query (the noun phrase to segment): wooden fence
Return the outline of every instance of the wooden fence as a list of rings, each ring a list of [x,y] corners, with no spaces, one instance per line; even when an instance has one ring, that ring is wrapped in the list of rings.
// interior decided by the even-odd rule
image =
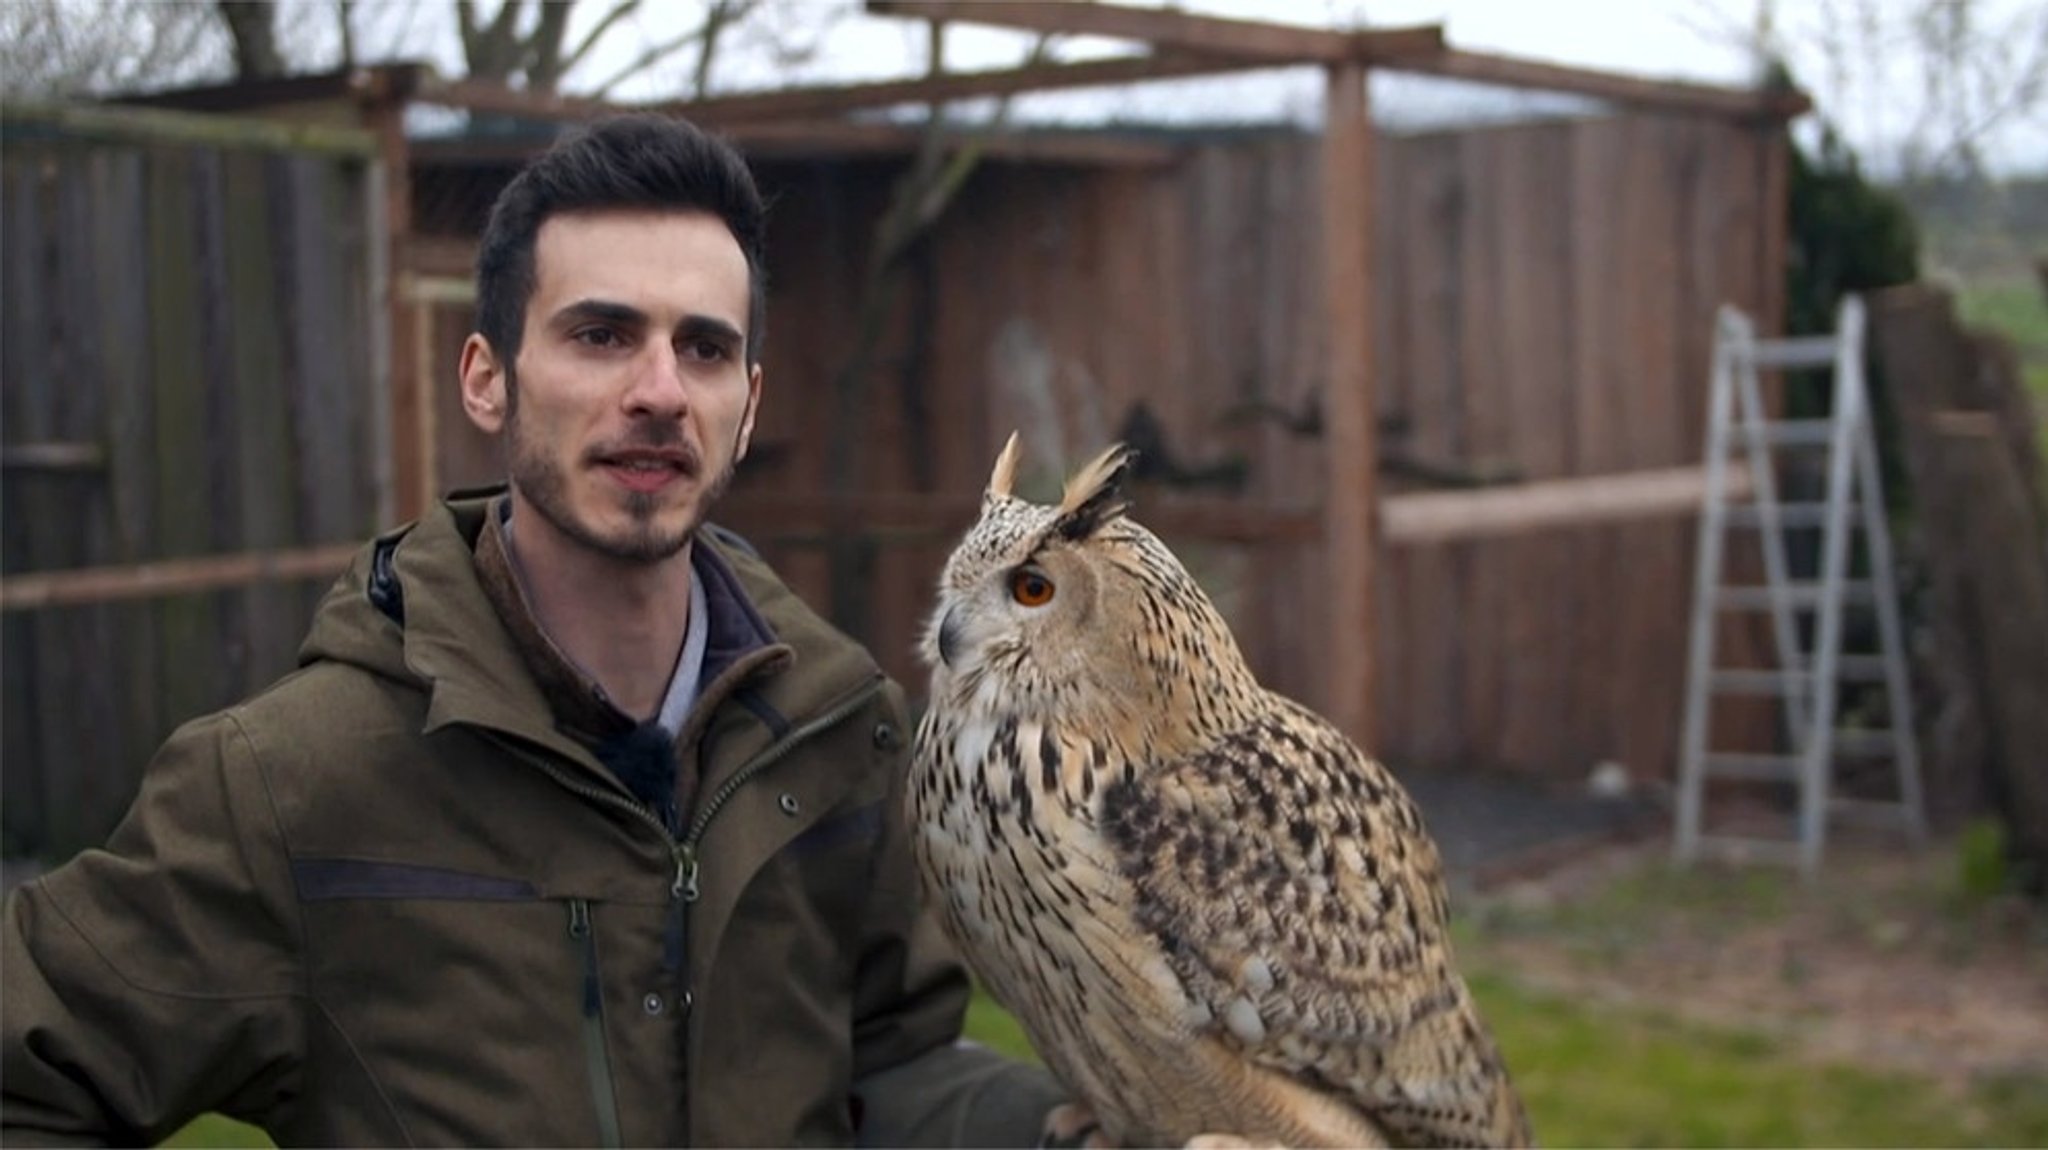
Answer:
[[[393,279],[412,331],[405,347],[382,348],[376,170],[360,137],[270,138],[258,146],[27,124],[9,115],[4,185],[6,494],[6,847],[47,851],[97,837],[129,797],[135,772],[170,726],[258,687],[288,665],[321,574],[391,506],[383,366],[403,358],[424,384],[413,398],[435,490],[496,477],[498,462],[455,405],[453,354],[467,328],[465,233],[433,213],[437,180],[482,203],[511,167],[411,164],[415,223]],[[1026,483],[1048,491],[1060,471],[1120,435],[1146,448],[1138,512],[1179,548],[1219,599],[1262,678],[1316,706],[1330,695],[1321,547],[1324,489],[1317,141],[1304,133],[1233,134],[1025,151],[984,163],[930,237],[914,248],[876,355],[850,374],[872,233],[902,162],[887,155],[755,155],[774,206],[767,394],[754,449],[722,517],[756,539],[810,601],[828,609],[914,689],[924,676],[911,653],[937,572],[1009,430],[1026,436]],[[1375,357],[1385,471],[1377,639],[1381,754],[1398,765],[1485,766],[1574,778],[1602,758],[1667,776],[1677,744],[1692,528],[1681,469],[1699,461],[1711,319],[1721,302],[1775,314],[1783,239],[1782,126],[1643,112],[1379,140]],[[224,586],[283,572],[287,581],[154,599],[29,608],[38,571],[191,560],[168,585]],[[1445,508],[1445,478],[1548,483],[1513,501]],[[1556,513],[1591,490],[1625,517],[1582,526]],[[1717,746],[1769,737],[1762,711],[1728,716]],[[1653,485],[1609,490],[1604,476],[1657,472]],[[1760,647],[1732,623],[1722,649],[1755,656]]]
[[[872,235],[902,164],[885,156],[753,157],[774,206],[767,388],[755,449],[721,517],[753,536],[805,596],[863,639],[914,689],[924,674],[911,653],[940,563],[969,519],[995,449],[1013,428],[1025,435],[1026,479],[1049,491],[1059,472],[1119,435],[1146,440],[1139,513],[1180,548],[1223,604],[1258,672],[1275,687],[1319,706],[1330,697],[1320,529],[1323,465],[1316,140],[1308,134],[1229,133],[1203,145],[1156,138],[987,159],[928,240],[913,248],[879,351],[846,383]],[[1609,758],[1650,776],[1669,776],[1675,762],[1694,521],[1683,469],[1700,461],[1713,310],[1728,301],[1767,318],[1777,310],[1783,234],[1782,128],[1709,117],[1642,113],[1381,138],[1377,150],[1376,361],[1385,471],[1377,641],[1382,753],[1400,765],[1487,766],[1570,778]],[[440,486],[488,479],[496,459],[455,411],[451,393],[433,430]],[[1448,514],[1433,486],[1445,480],[1543,482],[1553,495]],[[424,167],[415,159],[415,203],[468,202],[509,168]],[[421,300],[429,363],[445,373],[468,323],[466,304]],[[1717,746],[1767,741],[1772,716],[1762,706],[1717,708]],[[425,270],[456,275],[465,262],[459,219],[418,221],[441,238]],[[1733,620],[1719,647],[1739,663],[1761,658],[1754,634]],[[1554,512],[1592,494],[1615,512],[1594,526]],[[1638,472],[1651,482],[1609,492],[1601,479]],[[835,451],[851,456],[851,482],[833,477]]]
[[[762,167],[778,199],[768,383],[755,460],[736,487],[728,517],[761,539],[814,602],[829,603],[849,580],[828,558],[834,535],[860,531],[884,542],[854,555],[868,605],[842,612],[897,674],[922,679],[910,652],[938,568],[1005,434],[1020,428],[1041,485],[1112,437],[1149,429],[1153,478],[1140,490],[1138,511],[1181,549],[1221,601],[1258,672],[1273,686],[1319,706],[1329,698],[1326,613],[1317,507],[1349,494],[1322,490],[1316,147],[1308,136],[1222,140],[1170,161],[1135,153],[1125,164],[986,166],[913,261],[889,336],[853,406],[836,399],[832,382],[854,337],[850,308],[890,170],[870,163]],[[1385,472],[1378,617],[1380,752],[1398,764],[1495,767],[1572,778],[1608,758],[1651,776],[1669,776],[1677,743],[1694,518],[1686,499],[1662,497],[1647,516],[1576,526],[1487,514],[1453,530],[1413,529],[1433,479],[1543,481],[1674,470],[1700,462],[1713,309],[1725,302],[1773,315],[1782,249],[1781,130],[1697,117],[1635,114],[1381,139],[1379,147],[1376,362]],[[1769,738],[1769,713],[1720,715],[1723,746]],[[859,444],[858,492],[829,478],[832,444],[850,436]],[[1754,660],[1755,638],[1734,621],[1721,649]]]
[[[176,724],[240,698],[290,668],[313,603],[340,567],[342,550],[377,524],[384,445],[379,403],[375,171],[366,134],[128,110],[8,108],[0,138],[0,245],[7,251],[0,318],[0,467],[4,467],[4,655],[0,655],[0,696],[4,696],[4,845],[6,854],[62,854],[101,839],[130,800],[143,763]]]

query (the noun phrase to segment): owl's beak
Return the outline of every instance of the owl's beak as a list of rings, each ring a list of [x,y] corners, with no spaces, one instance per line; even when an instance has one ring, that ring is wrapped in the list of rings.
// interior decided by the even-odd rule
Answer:
[[[941,662],[951,668],[961,640],[960,628],[955,617],[955,608],[949,608],[941,621],[938,638],[938,651]]]

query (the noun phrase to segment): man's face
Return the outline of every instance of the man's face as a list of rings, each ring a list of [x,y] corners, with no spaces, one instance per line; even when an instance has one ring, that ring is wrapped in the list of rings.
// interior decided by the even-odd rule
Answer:
[[[464,406],[480,428],[506,434],[516,515],[530,511],[565,542],[620,560],[651,562],[680,552],[724,488],[748,446],[761,379],[745,362],[750,284],[746,258],[725,224],[709,213],[626,210],[550,216],[535,237],[535,289],[528,303],[515,370],[510,370],[474,335],[463,356]]]

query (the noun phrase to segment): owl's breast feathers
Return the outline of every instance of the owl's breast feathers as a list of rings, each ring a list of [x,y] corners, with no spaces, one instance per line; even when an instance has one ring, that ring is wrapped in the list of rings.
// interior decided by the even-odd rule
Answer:
[[[1296,1144],[1380,1136],[1401,1144],[1527,1144],[1530,1133],[1499,1056],[1450,960],[1439,859],[1410,800],[1390,774],[1312,712],[1270,694],[1258,716],[1199,751],[1170,762],[1130,763],[1119,752],[1040,724],[998,721],[986,737],[935,711],[921,728],[912,800],[928,891],[972,966],[1020,1019],[1049,1064],[1120,1125],[1123,1138],[1176,1142],[1210,1129]],[[1355,1116],[1311,1121],[1306,1110],[1355,1110]]]

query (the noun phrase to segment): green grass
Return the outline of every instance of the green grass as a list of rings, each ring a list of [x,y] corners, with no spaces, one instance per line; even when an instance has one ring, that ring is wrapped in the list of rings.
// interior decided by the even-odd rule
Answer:
[[[1845,1146],[2048,1145],[2048,1079],[2001,1080],[1980,1085],[1960,1099],[1914,1077],[1800,1062],[1761,1035],[1705,1028],[1647,1011],[1599,1006],[1528,991],[1503,977],[1480,975],[1471,980],[1472,989],[1513,1070],[1540,1140],[1550,1146]],[[978,998],[969,1015],[969,1034],[998,1049],[1029,1054],[1015,1023],[990,1001]]]
[[[161,1146],[185,1148],[214,1147],[242,1150],[249,1148],[264,1150],[275,1147],[275,1143],[260,1129],[217,1114],[207,1114],[194,1120],[162,1143]]]
[[[2034,400],[2037,419],[2037,439],[2048,456],[2048,298],[2034,279],[2014,277],[1971,282],[1958,295],[1958,314],[1966,324],[1998,331],[2013,341],[2019,354],[2024,383]]]
[[[2002,1081],[1979,1085],[1960,1099],[1911,1076],[1805,1063],[1783,1052],[1768,1038],[1742,1032],[1714,1030],[1644,1011],[1599,1007],[1527,991],[1503,978],[1473,978],[1472,988],[1516,1077],[1540,1140],[1552,1146],[1919,1146],[2048,1144],[2048,1080]]]
[[[1650,1011],[1597,1005],[1527,990],[1505,977],[1481,973],[1470,978],[1473,991],[1515,1074],[1539,1136],[1546,1145],[1586,1147],[1673,1146],[2048,1146],[2048,1079],[2021,1077],[1982,1082],[1960,1097],[1912,1076],[1813,1064],[1794,1058],[1766,1036],[1699,1026]],[[1626,922],[1630,902],[1663,898],[1700,902],[1712,910],[1725,896],[1685,878],[1653,877],[1617,893],[1616,902],[1588,915],[1581,926]],[[966,1032],[979,1042],[1019,1057],[1033,1057],[1016,1021],[983,995],[970,1006]],[[209,1114],[164,1143],[168,1146],[268,1147],[272,1144],[257,1129]]]

